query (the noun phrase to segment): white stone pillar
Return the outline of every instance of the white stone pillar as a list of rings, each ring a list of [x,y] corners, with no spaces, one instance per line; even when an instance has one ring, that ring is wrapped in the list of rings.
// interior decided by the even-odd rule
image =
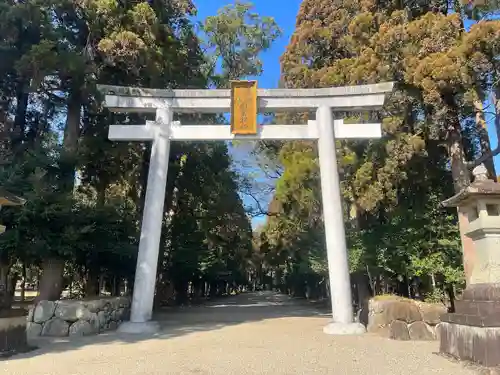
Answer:
[[[324,328],[324,332],[330,334],[356,334],[365,332],[365,328],[362,324],[354,322],[351,288],[345,232],[341,193],[336,154],[334,124],[331,108],[327,106],[323,106],[317,109],[316,121],[318,129],[318,149],[321,180],[322,201],[330,286],[333,322]]]
[[[158,331],[159,325],[155,322],[151,321],[154,299],[162,224],[169,159],[170,142],[169,137],[170,127],[172,120],[172,114],[170,109],[157,109],[156,114],[155,134],[153,140],[148,175],[144,208],[135,278],[130,321],[121,324],[118,331],[128,333],[153,333]]]

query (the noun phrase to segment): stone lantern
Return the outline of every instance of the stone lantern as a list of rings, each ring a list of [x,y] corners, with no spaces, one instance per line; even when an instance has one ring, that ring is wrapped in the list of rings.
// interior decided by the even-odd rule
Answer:
[[[444,314],[441,318],[440,331],[440,352],[451,355],[462,360],[472,361],[487,367],[500,366],[500,184],[488,179],[486,168],[482,165],[473,169],[474,182],[469,186],[454,196],[443,202],[444,207],[455,207],[468,218],[468,224],[465,230],[464,234],[473,240],[475,248],[475,258],[472,268],[469,283],[463,293],[462,299],[455,302],[455,313]]]

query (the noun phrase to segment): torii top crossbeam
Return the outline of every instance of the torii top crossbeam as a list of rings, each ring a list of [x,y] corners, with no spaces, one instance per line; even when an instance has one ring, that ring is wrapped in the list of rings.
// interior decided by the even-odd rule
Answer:
[[[105,104],[109,110],[119,112],[149,112],[155,113],[158,108],[170,107],[174,112],[183,113],[201,112],[206,113],[218,113],[229,112],[231,105],[231,90],[221,89],[176,89],[172,90],[160,89],[149,89],[117,86],[101,85],[99,87],[102,93],[106,95]],[[324,106],[330,107],[335,111],[371,110],[381,108],[384,103],[386,94],[393,90],[393,82],[377,84],[313,89],[259,89],[257,92],[259,112],[268,112],[288,110],[301,111],[307,111]]]

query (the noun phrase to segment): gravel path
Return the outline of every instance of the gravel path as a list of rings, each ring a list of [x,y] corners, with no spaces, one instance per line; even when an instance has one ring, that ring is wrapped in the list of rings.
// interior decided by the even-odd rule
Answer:
[[[162,321],[162,333],[154,337],[121,336],[116,333],[84,338],[67,342],[43,341],[41,349],[0,362],[0,375],[137,375],[193,374],[200,375],[236,375],[259,374],[282,375],[309,374],[368,375],[414,375],[418,374],[475,375],[472,370],[434,354],[438,347],[437,342],[399,342],[369,335],[357,336],[330,336],[323,334],[322,329],[329,317],[304,304],[270,292],[262,292],[233,297],[201,307],[177,309],[159,314],[157,318]]]

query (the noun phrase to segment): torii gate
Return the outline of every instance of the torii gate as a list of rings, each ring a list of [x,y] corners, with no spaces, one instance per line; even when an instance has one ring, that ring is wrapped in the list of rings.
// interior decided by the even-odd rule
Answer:
[[[323,329],[326,334],[357,334],[365,331],[364,325],[354,322],[343,213],[336,154],[335,139],[381,138],[381,124],[344,124],[342,119],[334,120],[332,111],[374,110],[383,107],[386,94],[392,91],[394,83],[314,89],[257,89],[255,81],[233,82],[231,90],[211,89],[161,90],[111,86],[99,86],[105,95],[105,107],[114,112],[156,113],[156,121],[147,121],[145,125],[111,125],[109,131],[109,139],[119,141],[153,141],[152,147],[132,302],[131,320],[120,325],[119,331],[127,333],[153,333],[159,330],[159,324],[151,320],[153,307],[163,212],[171,141],[219,141],[239,139],[252,140],[317,140],[319,157],[323,211],[329,274],[333,321]],[[257,112],[287,111],[316,112],[316,119],[305,125],[273,125],[257,126]],[[232,115],[232,126],[222,125],[185,125],[173,121],[173,113],[222,113],[230,111]]]

